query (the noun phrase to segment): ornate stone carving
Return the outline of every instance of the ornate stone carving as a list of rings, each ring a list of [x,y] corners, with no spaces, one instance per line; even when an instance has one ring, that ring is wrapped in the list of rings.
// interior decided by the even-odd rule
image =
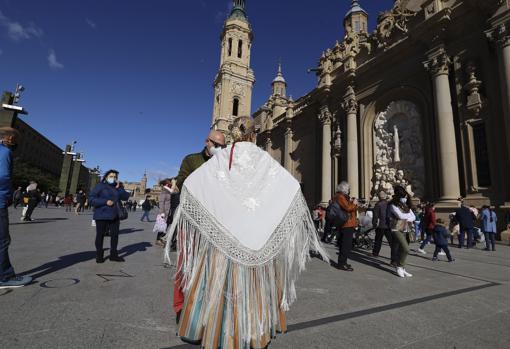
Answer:
[[[495,28],[491,30],[486,32],[486,35],[489,40],[497,45],[502,48],[506,47],[510,45],[510,34],[508,29],[507,28],[506,24],[501,24]]]
[[[379,47],[387,47],[391,38],[395,32],[397,30],[403,33],[408,33],[408,25],[409,19],[415,16],[419,12],[412,11],[407,8],[408,1],[404,0],[396,0],[392,9],[381,13],[378,18],[378,24],[376,30],[376,40]]]
[[[323,105],[320,110],[318,117],[323,126],[326,125],[331,125],[333,117],[333,116],[330,111],[328,106],[327,105]]]
[[[339,157],[341,153],[342,145],[342,141],[341,134],[342,134],[339,123],[338,125],[337,123],[337,128],[335,132],[334,131],[333,150],[332,148],[334,157]]]
[[[484,105],[484,101],[483,98],[479,92],[479,89],[482,84],[482,82],[476,79],[476,67],[473,62],[469,62],[466,68],[466,72],[468,76],[468,81],[464,88],[467,93],[467,99],[466,108],[470,114],[477,119]]]
[[[400,100],[391,103],[385,111],[378,114],[374,124],[375,163],[373,169],[373,180],[372,197],[377,200],[377,193],[381,190],[386,191],[389,195],[393,195],[393,186],[397,184],[402,185],[411,195],[422,196],[424,192],[425,172],[423,149],[423,137],[421,133],[421,117],[415,105],[411,102]],[[398,137],[395,137],[395,126],[398,130]],[[394,143],[398,141],[398,146]]]
[[[424,63],[425,68],[434,76],[439,75],[448,75],[449,71],[449,65],[452,63],[444,48],[440,48],[434,55],[432,55],[430,59]]]
[[[354,89],[352,86],[348,86],[346,94],[344,96],[344,102],[342,103],[342,107],[346,112],[348,114],[355,114],[357,113],[358,105],[355,94]]]

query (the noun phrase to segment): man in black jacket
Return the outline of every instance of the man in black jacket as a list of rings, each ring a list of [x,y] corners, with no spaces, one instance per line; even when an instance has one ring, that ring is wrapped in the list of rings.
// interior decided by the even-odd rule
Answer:
[[[380,191],[378,195],[379,199],[375,206],[373,210],[373,215],[372,226],[376,229],[376,233],[372,255],[376,257],[378,256],[381,249],[383,236],[385,237],[391,249],[391,264],[396,265],[397,258],[395,249],[392,243],[392,235],[390,227],[388,226],[387,213],[388,206],[387,195],[384,191]]]
[[[474,225],[476,218],[472,210],[468,206],[464,205],[464,198],[458,198],[461,203],[461,207],[457,209],[455,215],[455,219],[459,224],[459,241],[458,248],[464,247],[464,235],[467,234],[467,244],[466,248],[469,249],[473,246],[473,235]]]
[[[143,219],[147,217],[147,221],[150,222],[150,219],[149,214],[152,208],[152,205],[150,201],[150,196],[146,196],[146,198],[144,202],[142,204],[143,216],[142,214],[141,221],[145,220]]]

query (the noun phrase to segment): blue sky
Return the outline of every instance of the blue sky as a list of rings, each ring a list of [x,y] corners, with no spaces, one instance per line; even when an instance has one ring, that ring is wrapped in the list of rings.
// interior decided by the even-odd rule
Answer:
[[[219,66],[219,36],[231,1],[113,0],[0,0],[0,89],[12,91],[18,82],[27,87],[21,103],[30,113],[24,120],[62,148],[73,140],[78,140],[77,151],[83,151],[89,167],[100,166],[102,170],[113,168],[120,170],[122,180],[137,181],[146,169],[153,184],[159,177],[175,175],[184,155],[201,150],[211,121],[213,94],[212,82]],[[315,67],[320,54],[343,36],[342,20],[350,5],[350,0],[298,1],[247,0],[247,11],[256,36],[252,50],[252,65],[257,79],[253,97],[253,110],[264,103],[270,93],[270,84],[276,73],[277,62],[281,58],[289,92],[295,99],[315,88],[316,76],[305,73],[308,68]],[[370,31],[375,27],[377,13],[392,6],[393,0],[360,0],[361,5],[370,13]]]

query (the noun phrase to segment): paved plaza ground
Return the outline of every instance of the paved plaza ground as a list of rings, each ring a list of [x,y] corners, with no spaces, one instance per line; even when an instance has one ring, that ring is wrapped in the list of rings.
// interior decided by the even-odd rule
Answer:
[[[11,210],[11,258],[17,272],[32,275],[36,279],[33,284],[16,290],[0,290],[0,348],[189,348],[176,337],[175,317],[171,310],[172,270],[163,266],[161,248],[153,244],[152,223],[139,223],[141,212],[134,213],[121,225],[120,252],[126,259],[125,263],[108,262],[99,265],[95,263],[94,235],[90,213],[79,216],[54,208],[35,210],[33,223],[20,223],[19,218],[21,210]],[[388,264],[389,249],[385,246],[381,258],[376,259],[364,253],[355,253],[353,262],[354,272],[339,271],[316,259],[309,263],[298,284],[298,299],[288,314],[289,332],[276,338],[270,348],[510,348],[510,247],[498,245],[495,254],[479,250],[452,250],[456,263],[431,262],[431,255],[410,256],[408,269],[415,277],[408,279],[397,278]],[[327,245],[330,256],[337,258],[332,245]]]

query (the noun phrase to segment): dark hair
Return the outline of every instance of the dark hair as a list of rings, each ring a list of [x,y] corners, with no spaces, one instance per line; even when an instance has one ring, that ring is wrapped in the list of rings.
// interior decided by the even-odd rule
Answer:
[[[407,208],[411,208],[411,204],[409,199],[409,195],[405,189],[405,188],[397,184],[394,188],[394,194],[392,198],[391,203],[396,206],[397,206],[401,205],[400,200],[400,199],[405,198],[407,198],[407,202],[406,204]]]
[[[159,183],[160,186],[170,185],[172,181],[172,178],[168,178],[161,180]]]
[[[118,176],[119,172],[117,170],[111,169],[107,171],[104,175],[102,179],[103,182],[106,181],[107,177],[111,174],[113,173]]]

